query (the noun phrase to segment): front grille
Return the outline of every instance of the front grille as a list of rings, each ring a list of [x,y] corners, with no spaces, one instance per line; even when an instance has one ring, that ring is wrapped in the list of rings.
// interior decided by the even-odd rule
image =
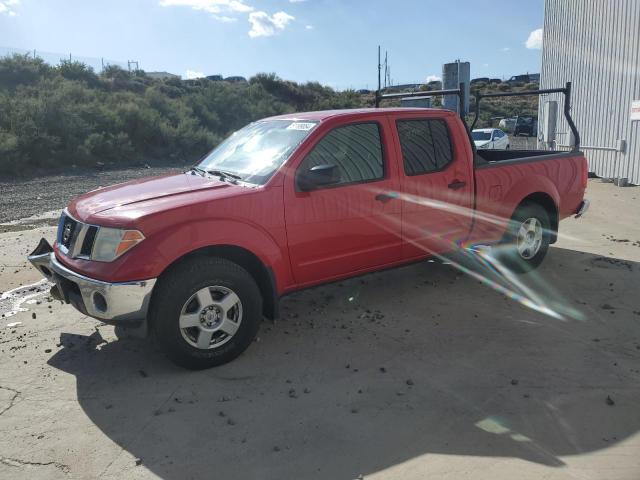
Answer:
[[[73,218],[65,211],[61,217],[58,230],[57,241],[62,247],[63,253],[72,258],[90,258],[97,233],[99,227],[83,223],[78,221]]]
[[[68,249],[69,249],[76,233],[78,226],[78,222],[69,216],[65,215],[63,220],[61,223],[61,228],[59,242]]]
[[[80,251],[80,255],[90,257],[97,232],[98,232],[98,226],[89,225],[82,244]]]

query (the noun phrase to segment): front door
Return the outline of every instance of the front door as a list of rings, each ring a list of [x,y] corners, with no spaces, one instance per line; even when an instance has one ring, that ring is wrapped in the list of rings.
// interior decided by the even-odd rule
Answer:
[[[389,162],[389,154],[394,152],[388,126],[384,118],[337,126],[329,130],[313,145],[295,168],[296,175],[319,165],[336,165],[338,174],[337,182],[311,191],[301,191],[293,177],[287,178],[285,185],[285,216],[291,266],[297,285],[313,284],[399,261],[401,254],[401,205],[392,193],[398,191],[398,182],[395,162]]]

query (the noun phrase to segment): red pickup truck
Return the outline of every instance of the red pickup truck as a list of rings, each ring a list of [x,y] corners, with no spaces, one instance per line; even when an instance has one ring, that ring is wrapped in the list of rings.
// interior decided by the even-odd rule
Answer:
[[[509,267],[522,272],[537,267],[556,238],[560,218],[584,213],[589,203],[583,199],[587,182],[587,163],[581,152],[517,151],[475,151],[465,123],[451,111],[414,108],[379,108],[290,114],[264,119],[239,130],[188,171],[97,189],[73,200],[63,212],[53,248],[43,239],[28,259],[48,278],[57,284],[53,292],[85,314],[122,327],[149,328],[172,360],[188,368],[204,368],[228,362],[244,351],[253,340],[263,317],[277,317],[279,297],[295,290],[408,263],[473,245],[501,244],[500,255]]]

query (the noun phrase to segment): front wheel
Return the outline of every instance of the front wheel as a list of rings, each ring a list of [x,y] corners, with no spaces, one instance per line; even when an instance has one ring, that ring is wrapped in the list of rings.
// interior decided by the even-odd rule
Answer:
[[[154,295],[151,307],[151,327],[155,338],[169,358],[180,366],[191,369],[204,369],[229,362],[246,350],[256,336],[262,317],[262,298],[256,282],[248,272],[237,264],[221,258],[201,256],[187,260],[170,271],[161,280]]]
[[[530,203],[521,205],[516,211],[509,223],[508,230],[502,243],[498,247],[498,258],[510,269],[518,273],[525,273],[538,267],[545,257],[549,247],[551,238],[551,229],[549,216],[546,210],[537,204]]]

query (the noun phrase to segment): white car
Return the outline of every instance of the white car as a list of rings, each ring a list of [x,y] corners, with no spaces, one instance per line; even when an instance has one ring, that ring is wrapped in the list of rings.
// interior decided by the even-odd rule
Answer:
[[[506,150],[510,148],[510,145],[508,136],[503,130],[492,128],[486,129],[476,129],[472,131],[472,137],[477,149],[495,149]]]

